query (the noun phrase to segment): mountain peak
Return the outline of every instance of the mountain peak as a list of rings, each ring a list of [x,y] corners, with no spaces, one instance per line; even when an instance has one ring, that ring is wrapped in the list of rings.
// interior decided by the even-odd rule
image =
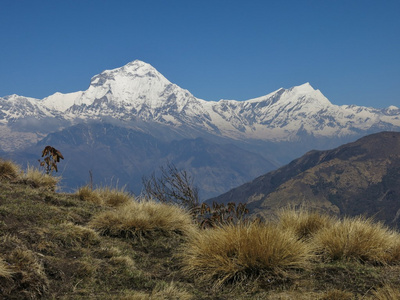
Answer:
[[[317,90],[314,89],[309,82],[307,82],[301,85],[292,87],[293,88],[288,89],[288,91],[295,91],[297,93],[305,94],[317,91]]]
[[[101,86],[105,84],[108,80],[114,81],[118,81],[119,83],[123,83],[127,80],[131,80],[138,77],[141,78],[145,77],[157,79],[162,82],[166,84],[170,83],[167,79],[152,66],[149,64],[139,60],[135,60],[121,67],[109,70],[106,70],[95,76],[91,80],[91,86]]]
[[[124,72],[128,75],[136,75],[143,76],[147,75],[152,76],[157,75],[161,75],[153,66],[149,64],[139,60],[135,60],[125,65],[120,68],[114,69],[120,71]]]

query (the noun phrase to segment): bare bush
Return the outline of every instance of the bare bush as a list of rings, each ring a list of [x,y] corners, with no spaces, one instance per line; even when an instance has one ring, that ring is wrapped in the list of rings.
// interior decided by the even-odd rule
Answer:
[[[157,177],[154,171],[148,178],[143,176],[144,196],[147,198],[153,199],[165,203],[174,203],[180,205],[180,206],[190,210],[199,206],[199,202],[198,189],[194,186],[193,179],[185,170],[178,170],[175,164],[169,163],[164,167],[160,167],[160,176]]]

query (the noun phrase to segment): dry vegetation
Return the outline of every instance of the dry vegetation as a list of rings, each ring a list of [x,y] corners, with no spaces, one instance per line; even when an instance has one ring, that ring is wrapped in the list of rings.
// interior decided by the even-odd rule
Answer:
[[[282,230],[274,224],[265,224],[257,222],[233,225],[223,225],[214,229],[202,230],[191,236],[182,253],[183,270],[189,272],[207,282],[215,282],[218,286],[227,281],[242,281],[248,279],[253,279],[261,275],[268,276],[277,276],[287,269],[303,268],[307,266],[311,255],[311,250],[310,246],[297,238],[292,231],[288,231]]]
[[[134,197],[127,192],[123,189],[105,187],[93,189],[88,186],[84,186],[77,190],[77,194],[82,201],[86,201],[105,206],[116,207],[124,205],[134,201]]]
[[[195,218],[185,210],[175,205],[138,199],[121,189],[100,188],[94,190],[84,186],[74,194],[54,193],[58,180],[37,170],[24,172],[12,162],[0,160],[0,298],[7,299],[236,299],[400,299],[400,233],[367,218],[345,218],[340,220],[301,208],[289,208],[279,212],[279,219],[268,222],[225,222],[212,228],[202,229],[194,222]]]
[[[195,231],[192,219],[189,213],[176,206],[148,201],[139,202],[133,201],[130,203],[112,210],[105,211],[97,215],[90,221],[89,226],[103,235],[128,238],[129,237],[141,236],[152,232],[159,231],[164,233],[175,232],[187,235]]]

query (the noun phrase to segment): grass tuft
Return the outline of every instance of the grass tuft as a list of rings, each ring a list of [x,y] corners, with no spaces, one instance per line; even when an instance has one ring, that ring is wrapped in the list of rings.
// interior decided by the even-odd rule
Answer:
[[[389,229],[380,223],[374,223],[371,219],[367,219],[363,217],[357,217],[353,218],[345,218],[328,227],[322,229],[316,233],[313,241],[318,249],[327,260],[353,260],[362,262],[381,263],[381,264],[388,263],[393,257],[390,253],[394,245],[393,243],[395,236]]]
[[[1,258],[0,259],[0,277],[5,278],[11,278],[11,276],[13,273],[10,268],[8,263],[6,262]]]
[[[97,233],[93,229],[78,225],[76,225],[70,222],[66,222],[52,227],[51,240],[55,241],[65,247],[77,247],[75,246],[87,247],[91,245],[95,245],[99,243],[99,237]]]
[[[90,227],[98,231],[103,235],[107,235],[117,237],[126,237],[138,236],[148,232],[155,231],[169,232],[173,231],[185,234],[189,234],[195,230],[190,214],[178,207],[173,205],[158,203],[151,201],[141,202],[131,201],[129,204],[112,210],[100,213],[93,218],[90,223]]]
[[[250,278],[258,276],[264,273],[273,273],[277,274],[281,271],[292,268],[301,268],[308,265],[308,261],[311,256],[311,249],[307,244],[299,240],[292,231],[286,231],[272,224],[252,223],[251,224],[225,225],[212,229],[203,230],[191,236],[188,243],[183,250],[182,259],[184,266],[184,270],[210,283],[216,280],[216,285],[220,285],[227,281]]]
[[[38,169],[30,166],[29,165],[26,171],[22,176],[22,179],[25,183],[30,185],[35,188],[40,188],[40,187],[48,189],[54,191],[56,187],[56,186],[61,179],[61,177],[57,177],[47,174],[44,173]]]
[[[390,285],[386,285],[373,291],[371,299],[378,300],[395,300],[400,299],[400,289],[396,287],[394,287]]]
[[[80,188],[79,188],[76,193],[79,199],[83,201],[85,201],[96,204],[101,205],[102,205],[103,202],[99,192],[97,191],[99,190],[94,190],[88,186],[84,186]]]
[[[7,297],[12,297],[12,299],[36,299],[45,295],[49,287],[49,282],[44,271],[43,267],[38,260],[35,254],[30,250],[17,248],[7,255],[6,259],[10,264],[10,268],[12,273],[8,281],[0,283],[2,294]]]
[[[96,189],[92,189],[88,186],[84,186],[79,188],[76,194],[77,194],[80,200],[89,202],[105,206],[114,207],[122,206],[129,203],[133,201],[133,196],[131,195],[123,189],[113,188],[108,188],[108,187]]]
[[[17,178],[21,171],[18,165],[17,166],[14,162],[7,160],[0,159],[0,179],[12,180],[13,179]]]
[[[325,292],[324,295],[319,299],[322,300],[350,300],[354,299],[354,297],[353,293],[346,291],[339,290],[335,289]]]
[[[103,199],[103,201],[104,205],[112,207],[116,207],[125,205],[133,201],[133,197],[127,192],[122,188],[123,189],[114,188],[110,188],[106,187],[108,188],[101,188],[100,191],[100,195]]]
[[[153,290],[149,299],[155,299],[166,300],[173,299],[186,300],[190,300],[194,297],[184,290],[180,288],[173,282],[170,283],[165,285],[159,286],[158,286]]]
[[[311,211],[301,206],[298,210],[291,207],[282,209],[278,212],[279,226],[285,230],[293,230],[299,239],[305,238],[309,238],[318,231],[323,228],[329,227],[333,224],[334,220],[333,218],[327,215],[322,214],[316,211]]]

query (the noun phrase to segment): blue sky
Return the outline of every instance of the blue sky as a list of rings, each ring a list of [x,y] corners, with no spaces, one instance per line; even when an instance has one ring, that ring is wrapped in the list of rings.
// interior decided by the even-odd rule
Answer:
[[[320,89],[334,105],[351,104],[376,107],[400,106],[400,1],[354,1],[350,0],[282,1],[165,0],[118,1],[60,0],[0,0],[0,96],[14,94],[42,98],[59,91],[64,93],[87,89],[91,77],[106,69],[116,68],[136,59],[140,59],[152,65],[172,82],[188,90],[197,97],[207,100],[231,99],[244,100],[264,95],[281,87],[288,88],[308,82],[315,88]]]

